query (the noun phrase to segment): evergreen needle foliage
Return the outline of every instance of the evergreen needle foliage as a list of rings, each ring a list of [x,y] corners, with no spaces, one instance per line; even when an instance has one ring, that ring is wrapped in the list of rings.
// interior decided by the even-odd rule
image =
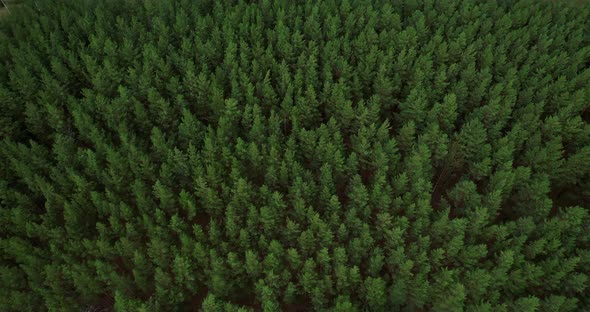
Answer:
[[[0,296],[1,311],[74,311],[87,310],[148,311],[590,311],[590,3],[564,0],[284,1],[35,0],[26,2],[0,21]]]

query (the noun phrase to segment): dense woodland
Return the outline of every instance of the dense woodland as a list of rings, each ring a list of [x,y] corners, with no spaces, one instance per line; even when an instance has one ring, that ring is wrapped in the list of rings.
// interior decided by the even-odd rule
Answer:
[[[133,311],[590,311],[590,2],[561,0],[289,1],[36,0],[25,3],[0,20],[0,311],[79,311],[85,307]]]

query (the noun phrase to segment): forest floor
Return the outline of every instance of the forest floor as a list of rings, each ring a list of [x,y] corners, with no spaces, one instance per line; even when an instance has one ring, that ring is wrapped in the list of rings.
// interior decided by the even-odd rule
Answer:
[[[6,7],[0,6],[0,18],[1,18],[9,14],[10,13]]]
[[[3,0],[4,3],[12,10],[23,2],[22,0]],[[1,2],[0,4],[0,18],[1,18],[10,14],[10,12]]]

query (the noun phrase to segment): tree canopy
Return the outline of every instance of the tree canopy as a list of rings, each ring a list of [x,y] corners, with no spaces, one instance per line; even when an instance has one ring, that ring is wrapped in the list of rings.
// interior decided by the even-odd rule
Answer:
[[[590,311],[590,3],[546,0],[408,0],[242,1],[37,0],[27,2],[0,20],[0,291],[1,311],[77,311],[86,306],[101,305],[119,311]]]

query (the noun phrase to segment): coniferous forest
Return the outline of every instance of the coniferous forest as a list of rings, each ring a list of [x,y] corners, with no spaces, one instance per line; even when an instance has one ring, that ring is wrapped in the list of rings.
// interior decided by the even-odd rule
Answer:
[[[590,2],[561,0],[366,0],[283,1],[29,0],[0,19],[0,311],[205,311],[590,311]]]

